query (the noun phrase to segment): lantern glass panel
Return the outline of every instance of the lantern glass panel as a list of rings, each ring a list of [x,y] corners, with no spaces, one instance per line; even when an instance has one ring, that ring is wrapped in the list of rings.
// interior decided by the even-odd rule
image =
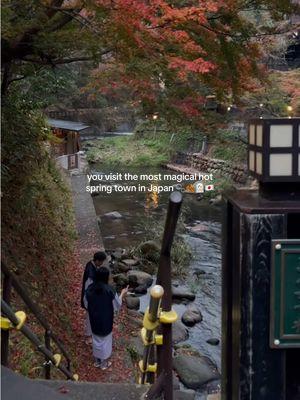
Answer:
[[[256,154],[256,173],[260,174],[261,176],[262,172],[262,153],[258,152]]]
[[[298,174],[300,177],[300,152],[298,155]]]
[[[254,151],[249,151],[249,168],[251,171],[255,171],[254,170],[255,161],[254,163],[255,158],[255,154]]]
[[[271,125],[270,128],[270,147],[292,147],[293,137],[293,126],[291,125]]]
[[[261,147],[262,146],[263,138],[263,129],[262,125],[257,125],[256,128],[256,145]]]
[[[269,166],[270,176],[291,176],[292,174],[292,154],[270,154],[270,162]]]
[[[255,125],[253,125],[251,124],[249,128],[249,144],[250,144],[254,145],[255,143]]]

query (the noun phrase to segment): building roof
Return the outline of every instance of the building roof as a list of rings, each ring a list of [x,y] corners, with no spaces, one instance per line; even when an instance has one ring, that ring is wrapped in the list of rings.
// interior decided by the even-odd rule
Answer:
[[[47,118],[47,121],[51,128],[57,128],[65,130],[76,131],[81,131],[91,127],[81,122],[70,121]]]

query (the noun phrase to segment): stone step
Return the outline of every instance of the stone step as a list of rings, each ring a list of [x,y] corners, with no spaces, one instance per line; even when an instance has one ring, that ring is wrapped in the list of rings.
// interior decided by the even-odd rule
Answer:
[[[144,394],[148,389],[148,387],[140,385],[132,384],[87,382],[62,381],[50,380],[39,380],[40,384],[55,391],[57,393],[64,393],[72,399],[77,400],[140,400]]]
[[[52,389],[35,380],[29,379],[9,369],[2,366],[1,369],[1,395],[2,399],[9,400],[41,400],[71,400],[71,397],[65,394],[57,393]]]
[[[49,380],[29,379],[5,367],[1,367],[2,382],[1,389],[2,398],[6,400],[98,400],[141,400],[149,389],[149,385],[143,385],[120,383],[85,382],[81,381],[77,382],[64,380]],[[192,390],[174,390],[174,400],[194,400],[196,393]]]

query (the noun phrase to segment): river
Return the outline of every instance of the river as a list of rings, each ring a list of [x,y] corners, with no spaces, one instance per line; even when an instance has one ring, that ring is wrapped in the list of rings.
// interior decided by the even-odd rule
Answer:
[[[208,344],[207,339],[216,338],[220,340],[221,332],[221,209],[210,205],[202,201],[197,201],[195,194],[185,194],[183,202],[186,230],[183,236],[192,249],[193,257],[188,266],[188,276],[182,284],[189,286],[196,294],[195,304],[200,308],[204,320],[189,329],[189,339],[185,343],[189,344],[214,361],[220,371],[221,363],[221,344],[215,345]],[[106,249],[128,248],[142,241],[146,228],[143,222],[148,216],[160,220],[166,211],[169,193],[162,193],[158,195],[151,193],[129,192],[103,193],[93,197],[97,215],[101,218],[101,231]],[[123,167],[115,168],[103,167],[103,165],[93,165],[91,173],[117,173],[125,171],[138,175],[148,173],[154,174],[171,172],[163,169],[145,168],[131,168]],[[123,217],[122,219],[114,219],[102,218],[103,214],[117,210]],[[182,304],[173,304],[180,317],[186,307]],[[148,303],[148,297],[144,295],[141,299],[141,311],[143,311]],[[130,183],[137,185],[139,181],[133,182],[117,182],[124,185]]]

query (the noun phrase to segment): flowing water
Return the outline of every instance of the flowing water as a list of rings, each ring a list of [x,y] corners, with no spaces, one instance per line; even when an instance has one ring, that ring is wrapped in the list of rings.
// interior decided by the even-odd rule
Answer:
[[[201,310],[204,320],[189,329],[189,337],[186,342],[214,361],[220,370],[221,344],[214,346],[205,342],[211,338],[220,339],[221,331],[221,251],[220,247],[221,235],[221,209],[196,200],[196,194],[186,194],[183,201],[185,221],[187,227],[184,236],[186,242],[190,245],[193,255],[188,267],[188,277],[183,284],[187,286],[195,292],[196,296],[195,303]],[[154,193],[126,192],[113,193],[109,194],[103,193],[93,198],[97,214],[101,219],[101,231],[106,249],[128,248],[142,241],[146,227],[142,222],[150,216],[160,221],[167,208],[169,193],[163,193],[158,195]],[[172,173],[162,169],[142,168],[136,169],[130,168],[125,171],[136,174],[141,174]],[[93,173],[123,172],[126,167],[114,169],[93,165]],[[120,219],[111,219],[103,217],[104,213],[117,211],[124,217]],[[180,317],[186,308],[184,304],[173,304]],[[141,310],[144,310],[149,301],[148,296],[146,295],[141,297]],[[118,184],[128,184],[128,182],[119,183]],[[133,184],[139,184],[136,180]]]

